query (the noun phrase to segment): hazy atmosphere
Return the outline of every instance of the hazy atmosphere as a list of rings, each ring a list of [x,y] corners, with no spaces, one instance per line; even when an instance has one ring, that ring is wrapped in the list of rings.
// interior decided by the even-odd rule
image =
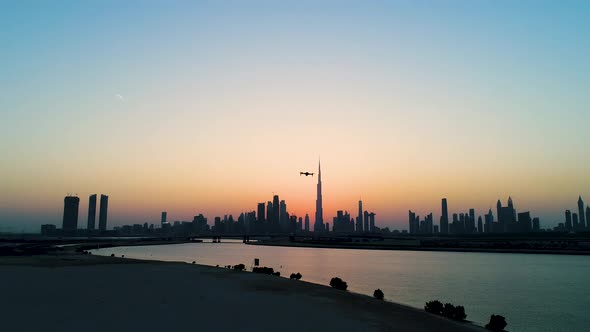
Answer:
[[[49,2],[3,1],[0,8],[0,231],[38,231],[41,223],[61,223],[65,194],[79,194],[81,211],[86,211],[89,194],[109,194],[109,227],[138,222],[158,222],[161,211],[168,211],[169,220],[190,220],[199,212],[209,217],[255,210],[257,203],[271,200],[274,192],[287,202],[290,212],[299,216],[314,214],[317,178],[299,176],[300,171],[316,172],[321,157],[324,213],[328,220],[339,210],[354,211],[360,197],[382,227],[406,229],[409,208],[421,215],[433,212],[438,223],[441,197],[449,198],[449,212],[464,212],[474,207],[478,216],[512,195],[516,209],[540,218],[542,227],[551,227],[562,221],[564,209],[574,209],[579,195],[590,202],[589,164],[590,120],[590,1],[512,1],[498,6],[496,1],[401,1],[230,1],[160,2],[110,1],[90,2],[61,1]]]

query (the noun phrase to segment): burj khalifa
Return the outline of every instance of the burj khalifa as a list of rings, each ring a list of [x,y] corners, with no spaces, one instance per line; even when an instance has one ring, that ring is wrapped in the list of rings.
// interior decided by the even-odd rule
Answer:
[[[316,210],[315,215],[314,232],[322,232],[326,229],[323,220],[323,215],[322,194],[321,171],[321,164],[319,161],[318,166],[318,180],[317,189]]]

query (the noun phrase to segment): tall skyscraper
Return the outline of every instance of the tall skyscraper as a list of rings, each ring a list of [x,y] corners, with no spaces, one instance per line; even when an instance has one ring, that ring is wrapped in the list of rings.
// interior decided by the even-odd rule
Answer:
[[[572,213],[572,227],[574,231],[575,231],[579,230],[579,226],[578,217],[577,213]]]
[[[365,232],[369,232],[370,231],[369,222],[369,215],[368,211],[364,211],[363,215],[364,225],[364,230]]]
[[[363,232],[363,215],[362,204],[362,200],[359,200],[358,205],[358,215],[356,221],[356,231],[359,232]]]
[[[305,223],[304,221],[305,226],[304,227],[306,232],[309,232],[310,230],[310,219],[308,214],[306,214],[305,217]]]
[[[413,234],[418,233],[418,226],[416,214],[410,210],[408,212],[408,230],[409,234]]]
[[[468,233],[472,233],[477,232],[475,220],[475,211],[472,207],[470,210],[469,208],[469,227],[467,230]]]
[[[91,231],[95,229],[96,210],[97,196],[98,195],[94,194],[89,196],[88,216],[87,225],[87,230]]]
[[[324,230],[323,209],[322,198],[322,194],[321,171],[321,163],[318,163],[318,180],[317,189],[316,210],[315,215],[314,232],[323,232]]]
[[[586,221],[586,228],[590,230],[590,206],[587,206],[586,209],[585,217]]]
[[[369,230],[370,232],[374,232],[376,231],[375,226],[375,216],[376,214],[372,212],[371,211],[368,215],[369,219]]]
[[[449,232],[449,225],[448,227],[449,221],[447,199],[443,197],[441,202],[442,208],[442,213],[440,221],[440,233],[444,234],[448,234]]]
[[[161,225],[165,224],[167,221],[167,212],[165,211],[164,210],[161,214]]]
[[[566,231],[571,231],[572,229],[572,223],[571,212],[570,210],[566,210],[565,213],[565,227]]]
[[[532,219],[530,215],[530,212],[520,212],[522,213],[518,213],[518,219],[519,229],[517,229],[521,232],[531,232],[532,230]]]
[[[540,219],[538,217],[534,217],[536,218],[533,218],[533,232],[537,232],[540,231]]]
[[[273,204],[271,201],[267,201],[266,221],[266,231],[270,231],[271,226],[273,217]]]
[[[586,227],[586,220],[584,212],[584,203],[580,195],[578,201],[578,206],[579,224],[579,228],[580,230],[584,230]],[[590,221],[590,220],[588,221],[589,223]]]
[[[103,232],[106,231],[107,227],[108,201],[108,197],[107,195],[103,195],[101,194],[100,200],[99,221],[99,231]]]
[[[280,202],[279,209],[279,223],[282,231],[288,231],[289,229],[289,218],[287,213],[287,209],[285,200],[281,200]]]
[[[493,214],[491,208],[490,208],[488,212],[489,213],[484,216],[485,219],[484,230],[485,233],[490,233],[494,231],[493,229],[493,225],[494,219]]]
[[[71,232],[77,230],[78,215],[79,203],[80,199],[76,196],[69,196],[69,195],[64,198],[64,211],[63,215],[62,228],[64,232]]]
[[[274,232],[280,231],[279,225],[280,217],[280,202],[278,194],[273,196],[272,213],[272,220],[271,227],[272,231],[276,231]]]
[[[258,203],[257,208],[257,220],[259,224],[260,225],[262,225],[264,223],[265,217],[265,204],[263,201],[262,203]]]
[[[477,229],[478,233],[483,233],[484,230],[483,225],[482,217],[480,216],[479,215],[478,220]]]
[[[502,233],[503,232],[513,231],[511,228],[516,220],[516,212],[514,208],[513,202],[510,196],[508,200],[508,207],[503,207],[499,199],[497,203],[498,225]]]

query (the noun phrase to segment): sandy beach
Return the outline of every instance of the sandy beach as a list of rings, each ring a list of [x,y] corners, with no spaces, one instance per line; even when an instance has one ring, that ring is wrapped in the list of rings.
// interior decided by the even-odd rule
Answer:
[[[426,313],[420,310],[389,302],[376,300],[368,296],[335,290],[330,287],[276,277],[205,266],[180,263],[150,262],[118,258],[71,254],[67,255],[22,257],[0,257],[0,311],[3,315],[0,325],[4,331],[136,331],[149,332],[197,330],[214,331],[441,331],[486,331],[470,323],[459,323]]]

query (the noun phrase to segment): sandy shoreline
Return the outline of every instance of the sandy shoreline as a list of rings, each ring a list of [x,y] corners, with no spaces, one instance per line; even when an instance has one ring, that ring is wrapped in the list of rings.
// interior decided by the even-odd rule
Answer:
[[[451,321],[407,306],[376,300],[368,296],[335,290],[329,287],[277,277],[199,265],[180,263],[154,262],[89,255],[68,254],[25,257],[0,257],[0,295],[0,310],[3,314],[2,327],[8,331],[106,331],[139,330],[143,331],[210,330],[269,331],[274,330],[295,331],[486,331],[474,325]]]

